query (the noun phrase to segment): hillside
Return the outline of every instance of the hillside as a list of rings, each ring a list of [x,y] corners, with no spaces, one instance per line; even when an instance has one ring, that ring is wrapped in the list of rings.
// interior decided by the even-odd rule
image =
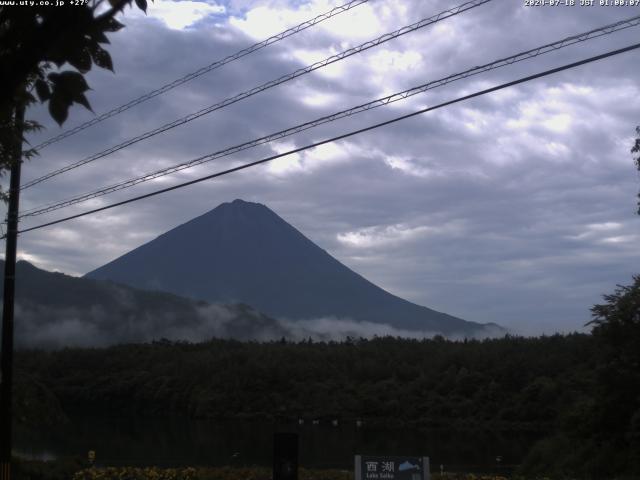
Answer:
[[[333,318],[389,325],[396,329],[419,331],[429,335],[439,333],[449,336],[486,336],[503,334],[504,330],[494,324],[484,325],[468,321],[415,304],[393,295],[370,282],[341,263],[264,205],[236,200],[224,204],[167,232],[86,275],[89,278],[111,280],[138,288],[168,291],[182,296],[214,302],[240,302],[248,304],[273,317],[294,320]]]
[[[278,322],[245,305],[212,305],[162,292],[140,290],[114,283],[74,277],[59,273],[44,271],[25,261],[17,263],[16,284],[15,339],[17,347],[35,347],[56,348],[66,346],[104,346],[120,343],[145,342],[157,339],[200,341],[214,337],[231,338],[246,340],[268,340],[289,334]],[[4,261],[0,261],[0,268],[4,269]],[[4,281],[0,277],[0,289]]]

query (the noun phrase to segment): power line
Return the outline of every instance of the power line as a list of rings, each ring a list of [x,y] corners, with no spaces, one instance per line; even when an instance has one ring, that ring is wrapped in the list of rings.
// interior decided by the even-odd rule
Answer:
[[[640,42],[629,46],[558,67],[483,90],[430,107],[426,108],[357,130],[268,157],[186,182],[105,206],[21,230],[17,233],[23,233],[50,226],[92,214],[141,200],[164,193],[255,166],[286,156],[350,137],[428,112],[464,101],[500,90],[593,62],[640,48]]]
[[[640,14],[638,16],[575,35],[566,38],[546,45],[491,62],[482,66],[478,66],[437,80],[354,107],[247,142],[209,154],[169,167],[161,169],[61,201],[30,209],[22,214],[21,218],[40,215],[137,185],[141,183],[221,158],[251,148],[301,132],[317,126],[392,103],[452,82],[529,59],[572,45],[628,28],[640,25]]]
[[[176,87],[201,76],[226,64],[241,58],[311,27],[369,1],[370,0],[353,0],[345,4],[335,7],[331,10],[268,38],[251,46],[210,64],[134,99],[129,102],[104,113],[86,122],[49,139],[34,147],[35,150],[40,150],[50,145],[75,134],[105,120],[166,92]]]
[[[454,16],[489,2],[493,0],[472,0],[459,6],[446,10],[435,15],[381,36],[375,39],[354,47],[283,76],[226,99],[140,135],[69,165],[51,172],[24,184],[21,188],[25,189],[51,178],[114,153],[129,146],[184,124],[220,109],[224,108],[247,98],[316,70],[372,48],[404,35]]]

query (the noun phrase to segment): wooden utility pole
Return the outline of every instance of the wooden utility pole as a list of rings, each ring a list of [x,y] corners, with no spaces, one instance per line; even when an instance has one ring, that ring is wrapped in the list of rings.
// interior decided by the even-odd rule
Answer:
[[[22,141],[25,107],[22,103],[16,107],[14,122],[14,128],[17,133],[14,150],[12,153],[14,157],[10,172],[9,205],[8,204],[4,284],[2,328],[1,358],[0,363],[1,378],[0,391],[0,480],[11,480],[12,423],[12,408],[13,359],[14,307],[15,280],[20,183],[22,156]]]

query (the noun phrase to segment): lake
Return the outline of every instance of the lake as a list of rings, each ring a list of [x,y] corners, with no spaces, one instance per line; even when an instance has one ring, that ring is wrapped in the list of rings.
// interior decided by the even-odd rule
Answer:
[[[365,425],[359,428],[352,422],[335,426],[328,422],[315,425],[309,419],[302,425],[295,423],[277,425],[266,421],[231,421],[227,422],[168,418],[113,418],[81,417],[59,428],[36,431],[16,427],[14,437],[15,451],[32,458],[47,459],[70,456],[86,456],[89,450],[96,451],[96,465],[218,466],[227,465],[250,466],[270,466],[272,461],[273,433],[284,431],[296,431],[299,435],[300,465],[309,468],[327,468],[352,469],[354,454],[377,455],[399,455],[430,456],[433,471],[439,470],[441,463],[445,471],[508,472],[522,460],[535,441],[541,437],[541,433],[435,430],[424,431],[396,428],[376,428]],[[501,463],[495,462],[500,455]]]

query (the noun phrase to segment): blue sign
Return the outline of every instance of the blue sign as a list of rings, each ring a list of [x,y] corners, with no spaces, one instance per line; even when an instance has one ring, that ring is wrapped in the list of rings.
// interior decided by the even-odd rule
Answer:
[[[355,458],[355,480],[430,480],[429,463],[429,457],[411,457],[395,456],[391,457],[381,456],[365,456],[357,455]]]

